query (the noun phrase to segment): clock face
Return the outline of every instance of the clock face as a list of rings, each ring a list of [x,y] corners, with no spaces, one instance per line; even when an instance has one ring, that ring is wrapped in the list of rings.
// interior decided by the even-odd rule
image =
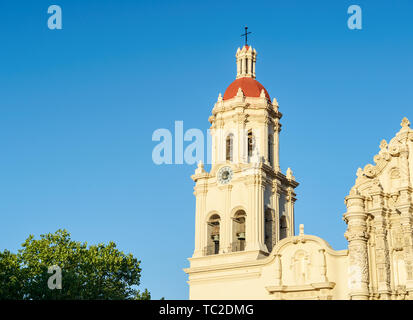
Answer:
[[[233,174],[233,172],[231,168],[227,166],[223,167],[218,171],[218,182],[221,184],[226,184],[230,182],[232,178]]]

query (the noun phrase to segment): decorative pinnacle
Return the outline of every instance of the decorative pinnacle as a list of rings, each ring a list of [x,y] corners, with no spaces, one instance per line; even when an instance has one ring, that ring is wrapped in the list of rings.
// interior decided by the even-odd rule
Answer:
[[[385,139],[384,138],[381,142],[380,147],[381,150],[383,150],[387,149],[388,144],[387,143]]]
[[[203,162],[202,161],[201,159],[198,163],[197,168],[195,171],[195,174],[201,174],[205,173],[204,166]]]
[[[294,176],[293,175],[293,170],[292,172],[291,168],[288,168],[286,172],[286,178],[289,180],[295,180]]]
[[[402,119],[401,126],[403,128],[409,128],[410,126],[410,122],[407,117],[405,117]]]

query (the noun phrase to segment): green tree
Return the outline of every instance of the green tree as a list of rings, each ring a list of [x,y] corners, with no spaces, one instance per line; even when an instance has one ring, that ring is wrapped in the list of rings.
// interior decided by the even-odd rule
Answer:
[[[0,299],[12,299],[19,298],[23,296],[23,275],[19,265],[18,256],[12,253],[7,250],[3,251],[5,252],[0,252]]]
[[[150,299],[150,294],[147,289],[142,293],[135,288],[140,284],[141,271],[140,262],[130,254],[125,254],[117,249],[115,242],[110,242],[106,244],[90,245],[72,240],[69,233],[65,230],[59,230],[52,234],[41,235],[38,241],[32,235],[28,237],[16,255],[6,250],[0,253],[0,299],[94,299],[134,299],[145,300]],[[53,275],[48,272],[48,268],[54,265],[61,267],[62,281],[62,289],[49,290],[48,279]]]

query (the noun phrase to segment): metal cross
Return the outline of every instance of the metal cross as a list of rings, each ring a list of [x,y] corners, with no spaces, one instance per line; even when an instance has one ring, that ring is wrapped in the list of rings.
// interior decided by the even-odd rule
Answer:
[[[245,45],[247,45],[247,38],[248,34],[251,34],[251,32],[248,32],[248,28],[246,25],[245,29],[245,33],[241,35],[241,37],[245,36]]]

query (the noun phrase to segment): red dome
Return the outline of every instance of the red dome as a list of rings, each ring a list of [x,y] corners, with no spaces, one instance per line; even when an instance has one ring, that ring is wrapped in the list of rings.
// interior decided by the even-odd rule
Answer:
[[[253,78],[247,77],[236,79],[236,80],[229,85],[224,94],[223,99],[226,100],[235,97],[237,93],[239,88],[241,88],[243,92],[246,97],[260,97],[261,91],[264,90],[265,95],[267,99],[271,100],[269,95],[263,85]]]

